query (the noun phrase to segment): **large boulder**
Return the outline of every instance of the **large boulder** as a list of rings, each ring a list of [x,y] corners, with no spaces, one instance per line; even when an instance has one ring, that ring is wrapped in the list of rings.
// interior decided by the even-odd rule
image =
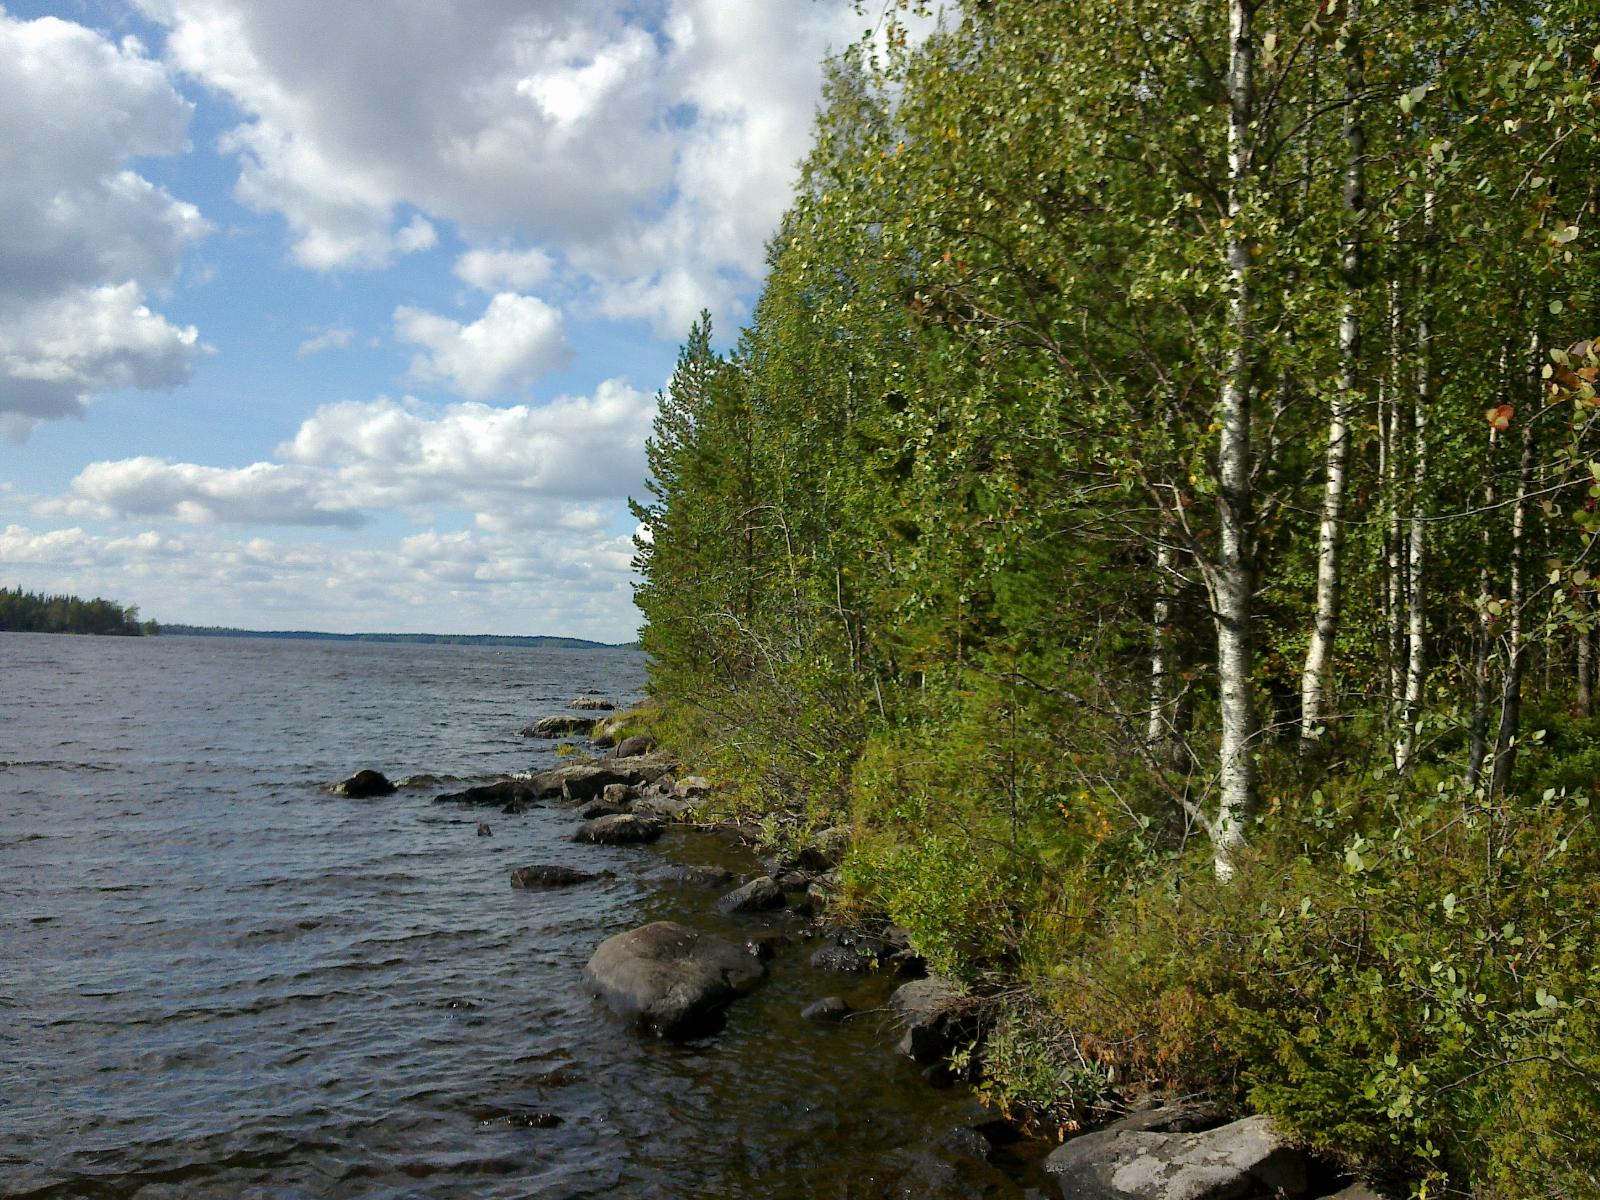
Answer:
[[[470,787],[459,792],[442,794],[435,798],[435,803],[453,803],[474,806],[520,806],[536,802],[537,791],[528,780],[508,779],[494,783]]]
[[[785,899],[783,891],[770,876],[760,876],[723,896],[717,902],[718,909],[727,914],[763,911],[782,907]]]
[[[904,1032],[897,1048],[903,1054],[924,1066],[939,1062],[964,1043],[975,1037],[979,1029],[973,1004],[953,981],[937,976],[930,976],[904,984],[893,993],[889,1003]]]
[[[614,760],[574,762],[533,775],[527,781],[537,798],[570,796],[574,801],[601,797],[609,784],[622,784],[634,789],[652,783],[670,773],[674,762],[667,756],[654,754]]]
[[[612,1010],[652,1036],[688,1037],[713,1027],[725,1006],[755,988],[766,974],[765,965],[734,942],[665,920],[611,936],[599,945],[584,970],[584,978]]]
[[[573,835],[573,840],[582,843],[613,846],[645,843],[654,841],[660,837],[661,827],[659,823],[628,813],[603,816],[584,822]]]
[[[635,756],[648,753],[656,748],[657,742],[655,738],[648,734],[637,734],[621,739],[610,751],[608,757],[623,758]]]
[[[1163,1133],[1114,1126],[1072,1139],[1049,1154],[1043,1168],[1055,1181],[1064,1200],[1252,1200],[1257,1197],[1289,1197],[1303,1195],[1307,1186],[1307,1164],[1303,1155],[1292,1147],[1268,1117],[1255,1116],[1203,1132]]]
[[[521,736],[533,738],[557,738],[566,736],[590,734],[597,723],[596,718],[563,714],[544,717],[523,728],[520,732]]]
[[[536,864],[513,869],[511,873],[511,883],[514,888],[533,890],[554,889],[614,877],[612,872],[591,873],[559,865],[548,865]]]
[[[380,772],[369,769],[363,769],[346,779],[332,785],[330,789],[333,793],[352,798],[364,798],[389,795],[397,792],[397,787]]]

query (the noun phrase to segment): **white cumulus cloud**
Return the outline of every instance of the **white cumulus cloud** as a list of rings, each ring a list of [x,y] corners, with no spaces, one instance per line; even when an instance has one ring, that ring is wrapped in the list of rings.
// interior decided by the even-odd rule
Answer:
[[[82,26],[53,18],[22,21],[0,10],[0,341],[0,430],[18,441],[41,421],[81,415],[92,393],[120,387],[171,387],[185,381],[200,345],[195,328],[174,326],[146,304],[145,287],[172,277],[184,248],[207,231],[199,212],[127,167],[137,157],[176,154],[184,149],[190,106],[175,90],[165,70],[134,38],[115,43]]]
[[[479,320],[466,324],[419,308],[399,307],[394,314],[396,336],[404,342],[421,347],[425,351],[412,359],[411,377],[419,383],[437,383],[466,397],[480,399],[525,386],[541,375],[566,364],[571,356],[560,312],[536,297],[501,291],[492,297]]]
[[[462,278],[483,290],[531,287],[530,275],[470,254],[510,242],[552,247],[579,272],[579,284],[596,313],[645,319],[675,338],[704,305],[724,312],[760,278],[763,248],[789,198],[796,163],[806,150],[824,54],[855,41],[869,22],[848,0],[666,0],[642,6],[627,0],[476,0],[472,3],[388,5],[378,22],[366,6],[311,0],[136,0],[147,14],[168,28],[167,56],[176,67],[228,96],[244,115],[222,144],[240,163],[236,194],[247,205],[285,218],[295,259],[316,269],[382,266],[430,242],[414,233],[417,220],[450,221],[475,249],[457,265]]]

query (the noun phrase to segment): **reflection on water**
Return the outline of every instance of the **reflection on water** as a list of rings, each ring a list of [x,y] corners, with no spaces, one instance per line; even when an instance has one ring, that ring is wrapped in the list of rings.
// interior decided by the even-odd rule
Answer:
[[[489,813],[494,837],[475,836],[480,813],[431,804],[434,785],[551,765],[553,751],[514,732],[590,687],[624,701],[642,686],[643,658],[632,652],[178,638],[121,640],[0,633],[0,1196],[45,1197],[794,1197],[855,1195],[861,1155],[926,1141],[932,1131],[971,1117],[970,1100],[930,1088],[891,1054],[874,1016],[823,1029],[800,1021],[798,1008],[828,990],[871,1008],[885,985],[811,973],[800,948],[781,956],[769,984],[735,1008],[723,1035],[684,1047],[636,1041],[584,992],[579,971],[597,941],[657,915],[745,932],[763,922],[709,916],[708,892],[641,878],[660,856],[751,865],[717,840],[683,832],[646,851],[570,845],[572,815],[556,806],[515,817]],[[615,879],[553,892],[513,892],[510,867],[540,860],[617,871]],[[375,801],[334,798],[322,786],[363,766],[440,781]]]

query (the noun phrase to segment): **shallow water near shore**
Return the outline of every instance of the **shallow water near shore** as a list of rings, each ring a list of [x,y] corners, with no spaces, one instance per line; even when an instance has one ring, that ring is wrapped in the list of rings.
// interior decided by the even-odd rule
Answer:
[[[584,991],[580,968],[603,936],[659,916],[745,936],[766,927],[798,932],[787,918],[719,918],[710,911],[715,892],[650,879],[669,860],[720,862],[748,875],[749,855],[713,837],[679,830],[646,851],[571,845],[574,815],[558,805],[517,816],[431,803],[454,784],[553,765],[552,745],[522,740],[515,730],[589,689],[626,701],[641,689],[645,663],[637,652],[183,638],[119,639],[0,634],[0,1186],[2,1197],[745,1197],[857,1196],[877,1152],[915,1145],[980,1115],[960,1089],[936,1090],[893,1054],[883,1018],[870,1012],[834,1028],[804,1023],[798,1008],[829,992],[870,1010],[886,997],[890,981],[814,973],[801,946],[782,952],[766,985],[733,1008],[722,1034],[683,1046],[638,1040]],[[568,890],[521,893],[509,888],[510,868],[537,861],[616,871],[616,878]],[[372,801],[333,797],[323,786],[362,767],[439,780]]]

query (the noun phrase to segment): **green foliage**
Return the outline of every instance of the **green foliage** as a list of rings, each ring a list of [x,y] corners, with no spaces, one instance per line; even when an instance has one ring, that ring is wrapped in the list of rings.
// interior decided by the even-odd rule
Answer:
[[[892,35],[882,55],[859,46],[830,65],[817,131],[748,329],[723,353],[704,318],[691,330],[651,438],[638,597],[663,738],[725,784],[716,801],[784,845],[846,818],[854,834],[842,900],[902,923],[935,969],[1015,996],[987,1050],[988,1088],[1009,1107],[1072,1121],[1104,1077],[1202,1089],[1275,1113],[1328,1151],[1484,1196],[1513,1195],[1519,1171],[1557,1198],[1592,1194],[1594,972],[1578,948],[1593,932],[1593,836],[1577,796],[1600,768],[1595,734],[1567,664],[1595,623],[1599,358],[1579,340],[1600,333],[1594,163],[1600,135],[1591,11],[1581,2],[1362,6],[1360,104],[1344,102],[1349,31],[1284,0],[1253,4],[1258,74],[1247,179],[1228,172],[1227,6],[1195,0],[998,0],[975,6],[918,45]],[[1226,248],[1245,233],[1251,253],[1254,407],[1247,529],[1253,573],[1251,690],[1264,725],[1251,743],[1261,784],[1233,879],[1213,876],[1221,676],[1212,608],[1221,552],[1217,413],[1236,329]],[[1330,398],[1353,375],[1338,628],[1323,731],[1299,753],[1299,683],[1314,616]],[[1423,650],[1414,757],[1396,768],[1412,598]],[[1364,123],[1367,208],[1345,205],[1346,116]],[[1353,285],[1342,264],[1358,236],[1366,253]]]
[[[100,598],[84,600],[74,596],[24,592],[20,587],[15,589],[0,588],[0,631],[43,632],[134,636],[153,635],[159,631],[154,621],[140,622],[137,607],[125,608],[112,601]]]

